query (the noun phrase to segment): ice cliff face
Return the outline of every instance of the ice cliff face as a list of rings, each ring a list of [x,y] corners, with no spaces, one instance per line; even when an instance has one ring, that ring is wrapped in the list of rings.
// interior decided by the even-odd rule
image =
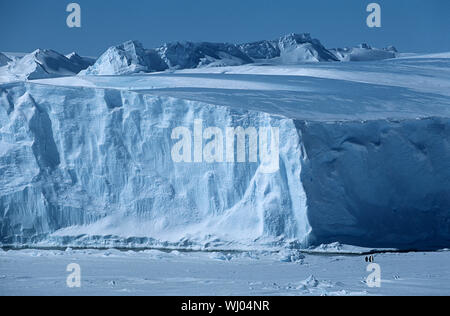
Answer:
[[[427,119],[390,121],[382,120],[343,123],[339,122],[323,124],[315,123],[297,122],[297,127],[301,133],[308,159],[303,164],[302,179],[308,201],[308,218],[311,226],[310,243],[329,243],[338,239],[343,243],[366,246],[410,248],[445,247],[450,244],[450,132],[450,118],[428,118]]]
[[[146,96],[131,92],[97,89],[53,88],[31,84],[16,84],[2,89],[1,107],[0,168],[2,174],[0,186],[0,236],[3,243],[36,241],[54,232],[58,243],[84,235],[93,238],[97,235],[106,236],[145,238],[182,245],[197,244],[249,246],[259,239],[275,240],[279,238],[296,239],[305,237],[309,229],[306,218],[305,198],[300,180],[301,146],[293,121],[273,117],[263,113],[231,110],[227,108],[175,99]],[[175,164],[170,155],[172,143],[171,129],[181,125],[189,126],[192,117],[203,119],[205,125],[223,127],[244,122],[257,128],[269,124],[280,127],[282,136],[290,141],[281,147],[282,171],[268,175],[260,173],[257,164]]]
[[[242,78],[235,78],[238,89],[229,89],[233,82],[227,75],[222,78],[228,90],[221,88],[217,77],[201,77],[218,96],[225,94],[230,103],[237,93],[245,98],[259,89],[259,110],[234,100],[234,105],[219,105],[219,97],[210,102],[196,101],[193,93],[204,97],[207,93],[198,87],[190,90],[179,86],[180,82],[193,83],[193,78],[173,75],[178,88],[168,89],[169,96],[139,88],[135,90],[59,86],[32,82],[1,85],[0,93],[0,241],[4,244],[41,242],[48,245],[198,247],[250,248],[285,245],[306,246],[330,242],[338,242],[370,247],[427,248],[449,247],[450,241],[450,122],[448,116],[448,100],[431,93],[419,93],[404,89],[389,90],[384,86],[371,87],[390,95],[383,103],[376,100],[377,93],[367,96],[359,109],[382,118],[367,120],[321,118],[323,114],[302,119],[320,105],[316,94],[311,108],[306,94],[311,93],[304,78],[295,99],[306,98],[293,104],[287,99],[292,92],[283,91],[284,101],[277,93],[277,77],[269,88],[257,75],[248,87]],[[171,154],[174,142],[170,134],[175,127],[183,126],[192,131],[194,119],[202,119],[204,125],[224,130],[228,127],[278,127],[280,135],[279,170],[269,174],[263,173],[258,163],[174,163]],[[419,99],[417,106],[441,115],[421,115],[420,120],[410,113],[415,107],[399,108],[395,95],[401,96],[404,103]],[[311,86],[321,83],[320,96],[326,98],[326,86],[335,84],[336,80],[317,79]],[[262,102],[272,99],[284,103],[283,117],[276,113],[281,111]],[[140,83],[132,76],[114,82],[125,87]],[[346,109],[346,101],[337,108],[325,102],[335,117]],[[333,92],[333,99],[348,99],[349,95]],[[169,95],[177,91],[192,94],[174,98]],[[366,88],[360,84],[348,90],[354,93]],[[346,118],[357,109],[352,103]],[[168,80],[160,75],[155,82]],[[106,81],[108,87],[115,83]]]

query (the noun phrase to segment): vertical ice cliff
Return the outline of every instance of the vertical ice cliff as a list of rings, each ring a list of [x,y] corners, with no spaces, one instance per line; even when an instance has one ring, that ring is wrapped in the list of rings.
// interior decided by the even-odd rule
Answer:
[[[292,120],[274,117],[260,112],[242,111],[201,103],[115,90],[82,88],[60,88],[30,84],[16,84],[1,89],[0,170],[2,175],[0,185],[0,229],[2,243],[27,243],[40,240],[75,241],[80,236],[94,244],[97,239],[138,241],[144,239],[149,243],[162,242],[185,246],[189,244],[208,245],[228,245],[232,247],[251,247],[255,244],[305,239],[309,229],[306,217],[305,197],[300,179],[302,150],[297,131]],[[228,126],[276,126],[280,128],[280,138],[288,140],[280,148],[280,170],[272,174],[261,173],[257,163],[218,164],[196,163],[175,164],[171,157],[171,130],[178,126],[192,127],[193,118],[203,119],[205,126],[215,126],[224,129]]]
[[[61,87],[31,83],[18,83],[0,86],[0,240],[3,244],[44,242],[55,245],[67,244],[99,246],[106,245],[149,245],[156,246],[249,248],[293,243],[299,247],[335,241],[369,247],[425,248],[449,246],[450,236],[450,119],[443,117],[431,117],[420,119],[356,121],[329,121],[293,119],[264,112],[132,91],[99,88]],[[204,125],[224,130],[228,127],[278,127],[280,132],[279,171],[270,174],[262,173],[258,163],[175,163],[171,156],[173,143],[171,132],[176,127],[183,126],[191,130],[195,119],[202,119]]]
[[[308,219],[311,226],[310,243],[328,243],[338,240],[343,243],[371,247],[392,247],[413,249],[447,247],[450,243],[450,118],[432,117],[418,120],[384,120],[322,123],[314,122],[296,122],[302,137],[308,159],[303,164],[302,181],[308,201]]]

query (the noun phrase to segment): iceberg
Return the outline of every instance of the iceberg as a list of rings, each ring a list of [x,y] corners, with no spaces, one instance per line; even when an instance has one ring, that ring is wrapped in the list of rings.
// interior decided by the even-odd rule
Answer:
[[[146,247],[212,249],[278,249],[283,246],[301,248],[337,243],[371,248],[432,249],[448,247],[450,239],[450,83],[445,72],[434,71],[436,65],[449,67],[448,58],[399,59],[356,64],[342,63],[268,66],[253,64],[229,67],[191,69],[164,73],[104,77],[83,75],[0,84],[0,242],[4,245],[35,245],[97,247]],[[241,163],[215,162],[175,162],[171,155],[174,143],[171,132],[180,126],[192,131],[196,120],[202,120],[204,125],[225,131],[229,127],[276,127],[279,131],[279,169],[271,174],[262,172],[260,163],[248,160]],[[113,71],[147,69],[150,64],[144,51],[134,42],[120,50],[110,51],[120,57],[121,64],[111,64]]]

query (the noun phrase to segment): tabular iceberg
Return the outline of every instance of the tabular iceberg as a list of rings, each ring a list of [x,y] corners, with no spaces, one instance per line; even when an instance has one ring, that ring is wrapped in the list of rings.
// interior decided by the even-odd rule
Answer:
[[[196,247],[240,249],[281,246],[304,247],[334,242],[369,247],[390,247],[409,249],[449,247],[450,239],[450,107],[446,72],[436,73],[433,66],[447,64],[449,60],[429,58],[388,61],[367,66],[377,77],[369,84],[364,64],[331,64],[326,69],[322,66],[248,66],[232,67],[236,74],[209,73],[204,69],[164,74],[107,77],[81,76],[4,84],[0,86],[0,239],[2,244],[43,244],[47,245],[110,246]],[[192,131],[195,118],[224,131],[229,126],[255,127],[270,126],[280,128],[279,171],[269,174],[261,172],[259,163],[175,163],[171,157],[173,129],[182,125]],[[117,55],[136,62],[129,67],[139,67],[141,61],[137,46],[136,55]],[[405,73],[405,65],[415,65]]]

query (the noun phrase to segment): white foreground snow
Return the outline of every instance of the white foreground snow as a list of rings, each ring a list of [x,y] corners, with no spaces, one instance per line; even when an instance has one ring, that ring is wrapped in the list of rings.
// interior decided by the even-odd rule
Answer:
[[[375,261],[381,268],[381,288],[369,288],[365,281],[370,273],[366,271],[367,264],[363,256],[323,255],[298,254],[286,252],[277,253],[259,252],[224,253],[220,252],[205,253],[201,252],[163,252],[155,250],[121,252],[117,250],[38,250],[4,251],[0,250],[0,295],[179,295],[183,296],[212,295],[232,296],[249,295],[286,295],[290,296],[311,295],[330,295],[337,296],[360,295],[450,295],[450,271],[447,266],[450,261],[450,252],[418,253],[396,253],[375,255]],[[66,272],[66,267],[72,263],[79,264],[81,269],[81,288],[67,288],[66,280],[70,272]]]

